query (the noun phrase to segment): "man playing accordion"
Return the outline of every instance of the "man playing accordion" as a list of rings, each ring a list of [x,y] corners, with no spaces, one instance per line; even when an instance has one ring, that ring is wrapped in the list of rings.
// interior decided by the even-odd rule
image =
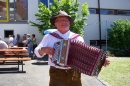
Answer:
[[[53,61],[52,63],[52,58],[55,52],[54,48],[54,44],[59,41],[62,40],[57,37],[50,34],[46,34],[48,35],[45,35],[40,43],[35,49],[35,53],[37,56],[38,57],[42,57],[46,54],[50,55],[49,56],[48,61],[49,66],[50,64],[50,72],[49,70],[50,77],[50,81],[49,86],[82,86],[81,79],[81,73],[73,69],[72,67],[68,66],[62,66],[56,65]],[[51,24],[55,26],[57,29],[57,31],[52,32],[57,34],[54,35],[57,35],[63,39],[68,39],[72,37],[75,33],[72,32],[68,29],[70,29],[70,25],[74,22],[74,19],[69,15],[65,12],[63,11],[59,11],[56,16],[55,16],[51,18],[50,19]],[[84,42],[84,40],[81,36],[77,36],[72,40],[77,40],[83,42]],[[105,66],[109,64],[109,60],[106,59],[104,65]]]

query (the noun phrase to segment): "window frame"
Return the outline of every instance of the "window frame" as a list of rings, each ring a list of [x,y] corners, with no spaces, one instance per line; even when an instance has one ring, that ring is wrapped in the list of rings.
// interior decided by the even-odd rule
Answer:
[[[89,12],[90,12],[90,14],[96,14],[96,9],[89,8]],[[94,13],[91,13],[91,11],[94,11]],[[90,10],[92,10],[90,11]]]
[[[0,23],[3,22],[9,22],[9,2],[10,1],[6,0],[5,4],[6,2],[6,19],[1,20],[3,19],[0,19]]]
[[[14,30],[8,30],[4,30],[4,38],[8,38],[8,35],[14,35]],[[7,31],[9,31],[13,33],[11,34],[6,34]],[[6,35],[7,35],[7,36],[6,37]]]
[[[102,15],[115,15],[114,10],[110,9],[100,9],[100,13]],[[112,11],[114,13],[109,14],[105,12],[106,13],[102,12],[101,11]]]
[[[102,41],[98,40],[90,40],[90,45],[95,46],[99,46],[100,44],[101,41],[101,45],[106,45],[106,40],[100,40]],[[108,40],[107,39],[107,41],[108,41]]]
[[[29,23],[28,20],[28,0],[27,1],[27,6],[26,11],[27,9],[26,16],[26,20],[17,20],[15,16],[15,18],[12,22],[10,19],[10,12],[9,7],[10,9],[9,5],[10,7],[9,0],[6,0],[6,9],[8,9],[6,12],[7,17],[8,16],[6,20],[4,20],[0,19],[0,23],[4,23],[4,24],[8,23],[9,24],[28,24]],[[17,12],[15,11],[14,11],[15,13]],[[16,15],[17,14],[13,15],[16,16]],[[15,2],[16,0],[13,1]],[[16,3],[15,4],[16,6]]]
[[[130,13],[128,14],[119,14],[119,11],[126,12],[130,12],[130,11],[130,10],[117,10],[117,15],[121,15],[130,16]]]
[[[43,0],[38,0],[38,5],[40,2],[44,3],[44,5],[47,5],[45,6],[49,8],[50,7],[50,3],[54,3],[54,0],[47,0],[45,4],[45,1],[46,0],[41,1]]]

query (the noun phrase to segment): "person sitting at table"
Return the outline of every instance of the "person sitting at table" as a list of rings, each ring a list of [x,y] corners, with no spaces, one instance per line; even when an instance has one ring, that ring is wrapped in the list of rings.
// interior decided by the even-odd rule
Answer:
[[[8,47],[7,43],[4,41],[3,42],[1,35],[0,37],[0,49],[7,49]]]
[[[9,35],[9,39],[8,44],[9,47],[13,47],[14,46],[13,42],[13,38],[12,35]]]
[[[16,40],[15,35],[11,36],[13,37],[13,42],[14,46],[17,46],[18,42],[17,44],[17,38]]]
[[[3,41],[1,35],[0,38],[0,49],[7,49],[8,48],[8,44],[7,46],[6,42]],[[6,52],[0,52],[0,57],[3,57],[5,53]],[[2,62],[5,63],[5,61]]]
[[[25,43],[27,39],[26,36],[28,34],[24,34],[22,40],[24,48],[25,46],[26,48],[26,43]]]
[[[20,35],[21,34],[17,34],[17,38],[16,36],[17,42],[17,46],[19,47],[23,47],[23,44],[22,39]]]

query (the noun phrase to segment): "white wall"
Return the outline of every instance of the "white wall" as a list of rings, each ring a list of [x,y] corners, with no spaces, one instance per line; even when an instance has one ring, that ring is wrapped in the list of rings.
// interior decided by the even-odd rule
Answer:
[[[88,6],[92,8],[97,8],[98,6],[98,0],[78,0],[80,3],[81,4],[85,2],[86,2],[90,5]]]
[[[116,9],[119,9],[130,10],[130,0],[100,0],[100,4],[101,6],[99,7],[103,8],[107,8],[114,9],[112,8]]]
[[[84,37],[85,42],[89,44],[90,41],[88,40],[94,40],[99,39],[99,31],[98,27],[99,27],[97,23],[98,23],[98,15],[94,14],[95,15],[89,15],[88,18],[87,22],[87,26],[85,26]]]
[[[8,40],[8,38],[4,38],[4,30],[14,30],[14,35],[19,34],[20,34],[22,37],[24,33],[28,33],[28,24],[1,24],[1,28],[0,35],[2,36],[3,40],[7,42]]]
[[[99,0],[100,2],[100,6],[101,8],[105,8],[114,9],[112,8],[117,9],[121,9],[130,10],[130,0]],[[94,8],[98,8],[98,0],[77,0],[82,3],[87,2],[88,2],[89,6],[89,7]]]
[[[36,16],[35,15],[38,11],[38,0],[32,0],[34,1],[30,0],[27,0],[29,1],[28,6],[28,13],[29,21],[32,21],[38,23],[38,21],[36,21]],[[35,34],[37,39],[37,43],[38,43],[42,40],[43,36],[43,35],[40,34],[37,27],[31,26],[31,24],[28,25],[29,32],[27,33],[31,34]]]

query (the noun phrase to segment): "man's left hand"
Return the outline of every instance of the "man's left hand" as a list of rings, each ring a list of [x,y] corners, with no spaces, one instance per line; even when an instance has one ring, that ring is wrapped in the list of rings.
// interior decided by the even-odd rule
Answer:
[[[105,56],[106,59],[104,65],[105,67],[109,65],[110,63],[110,59],[109,61],[108,56]]]

